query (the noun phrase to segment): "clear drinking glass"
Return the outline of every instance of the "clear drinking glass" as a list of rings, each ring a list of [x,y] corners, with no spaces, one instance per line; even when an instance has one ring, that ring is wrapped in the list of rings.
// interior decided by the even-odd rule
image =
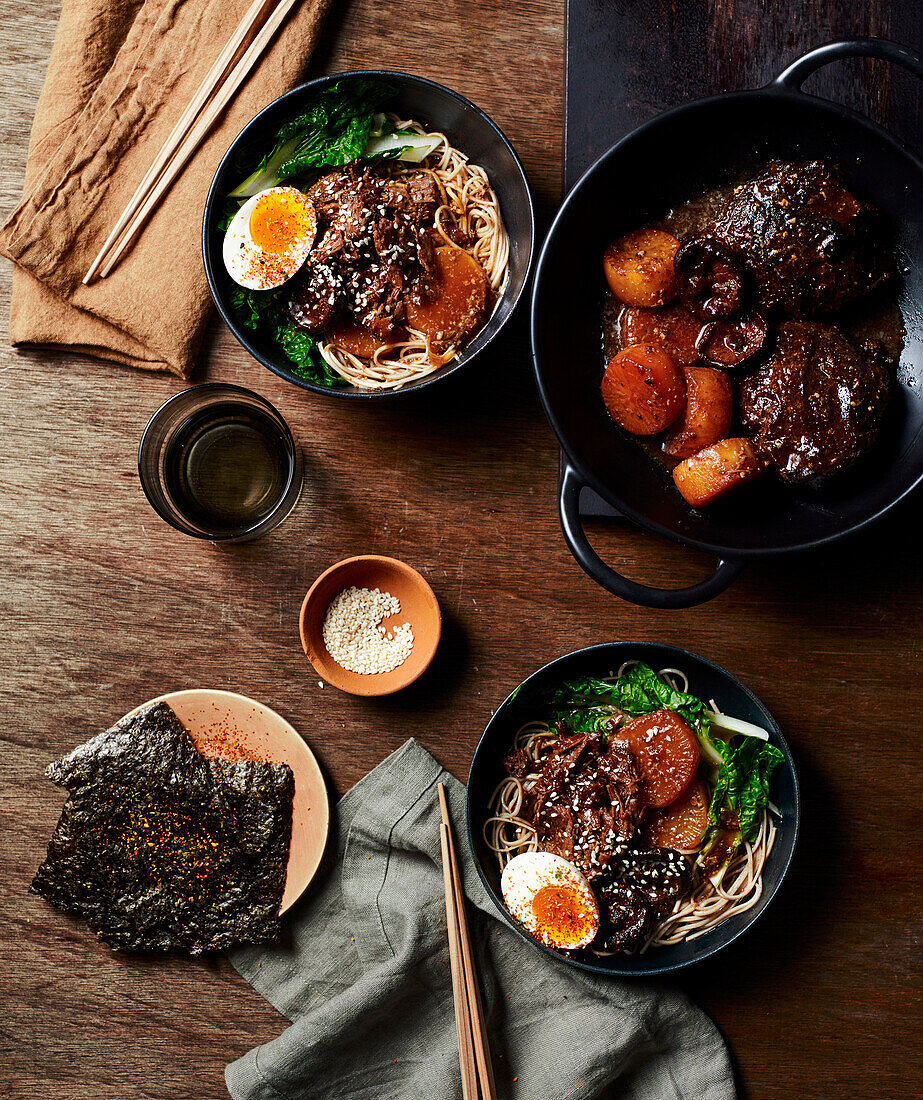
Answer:
[[[141,439],[138,461],[141,483],[151,505],[166,522],[190,536],[218,542],[239,542],[257,538],[279,525],[294,508],[301,490],[303,474],[302,456],[284,419],[270,403],[256,393],[239,386],[222,383],[209,383],[189,388],[167,401],[151,418]]]

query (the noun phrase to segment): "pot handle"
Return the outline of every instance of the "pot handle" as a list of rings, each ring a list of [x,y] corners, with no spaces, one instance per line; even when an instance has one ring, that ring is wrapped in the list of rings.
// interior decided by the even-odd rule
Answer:
[[[713,574],[704,581],[688,587],[676,589],[658,589],[628,579],[604,563],[592,548],[583,529],[579,512],[579,498],[585,483],[569,463],[564,463],[559,492],[559,513],[565,541],[577,562],[591,578],[614,595],[637,605],[668,610],[688,608],[706,602],[724,591],[740,573],[743,567],[743,560],[735,558],[720,559]]]
[[[791,64],[777,76],[770,86],[794,90],[799,90],[806,79],[819,68],[832,62],[855,56],[866,56],[892,62],[908,70],[923,80],[923,55],[910,48],[885,39],[871,37],[861,39],[837,41],[812,50]]]

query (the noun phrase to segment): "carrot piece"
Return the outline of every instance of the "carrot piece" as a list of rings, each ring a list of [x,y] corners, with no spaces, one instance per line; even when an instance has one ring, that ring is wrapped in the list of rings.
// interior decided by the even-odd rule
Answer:
[[[730,380],[724,372],[712,368],[688,366],[684,368],[687,394],[687,400],[683,416],[668,435],[663,446],[664,452],[672,457],[684,459],[725,438],[731,427],[733,416],[733,392]]]
[[[644,782],[645,799],[650,806],[661,807],[670,805],[685,791],[694,778],[701,757],[695,733],[680,715],[665,708],[634,719],[619,730],[617,736],[627,741],[633,752]]]
[[[646,345],[639,345],[619,352],[609,363],[601,383],[602,397],[613,420],[628,431],[640,435],[651,435],[661,431],[675,421],[683,409],[686,397],[686,388],[682,373],[668,354],[660,349]]]
[[[765,470],[765,462],[757,453],[749,439],[743,437],[722,440],[707,447],[677,465],[673,471],[674,482],[685,500],[693,507],[707,505],[726,493],[759,476]]]
[[[670,301],[676,295],[676,281],[673,268],[673,258],[679,246],[678,239],[663,231],[652,229],[639,229],[609,244],[605,250],[603,260],[604,273],[612,293],[621,301],[630,306],[660,306]]]
[[[459,248],[446,246],[435,249],[437,278],[434,297],[417,302],[408,299],[405,306],[408,325],[443,345],[455,343],[475,330],[482,322],[486,306],[488,282],[485,272],[474,258]]]
[[[650,811],[645,815],[642,833],[645,844],[649,847],[688,850],[694,848],[700,841],[708,823],[708,797],[703,783],[695,779],[683,794],[667,807]]]

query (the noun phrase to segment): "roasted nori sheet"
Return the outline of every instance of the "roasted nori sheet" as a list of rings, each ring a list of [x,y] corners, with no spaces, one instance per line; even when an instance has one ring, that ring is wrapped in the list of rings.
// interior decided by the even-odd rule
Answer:
[[[70,792],[44,859],[30,888],[57,907],[85,918],[102,941],[119,950],[173,950],[194,954],[223,950],[239,942],[268,942],[277,936],[291,837],[294,776],[286,763],[211,760],[204,757],[170,707],[161,701],[114,726],[48,767],[46,775]]]

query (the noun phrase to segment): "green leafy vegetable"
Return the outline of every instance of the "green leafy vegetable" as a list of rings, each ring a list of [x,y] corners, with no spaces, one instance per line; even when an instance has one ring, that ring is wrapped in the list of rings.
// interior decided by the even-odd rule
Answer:
[[[719,827],[709,827],[703,839],[698,859],[698,863],[714,886],[718,886],[721,882],[734,854],[742,842],[742,836],[739,828],[727,829]]]
[[[702,728],[706,733],[709,727],[708,709],[704,702],[691,694],[673,689],[649,666],[641,662],[628,668],[614,685],[617,690],[614,702],[628,714],[645,714],[663,708],[668,708],[679,714],[694,728]]]
[[[362,156],[374,127],[382,133],[388,132],[377,111],[396,92],[389,86],[379,82],[355,79],[338,81],[317,95],[307,110],[283,124],[276,133],[273,145],[251,168],[250,173],[231,194],[234,198],[247,198],[293,177],[315,170],[347,164]]]
[[[736,814],[742,837],[747,841],[757,833],[761,816],[769,801],[769,783],[774,770],[784,758],[781,750],[765,741],[747,735],[732,743],[717,743],[723,757],[714,786],[709,811],[709,822],[713,827],[719,824],[721,810],[726,806]]]
[[[752,723],[723,714],[709,711],[712,727],[723,731],[728,735],[742,734],[764,740],[769,740],[769,735],[763,728]]]
[[[284,321],[277,326],[274,335],[277,342],[294,365],[294,371],[299,377],[323,386],[334,387],[344,384],[344,379],[330,368],[317,350],[316,341],[313,336],[290,321]]]
[[[604,705],[573,712],[567,717],[568,725],[573,731],[578,733],[607,732],[606,722],[612,718],[617,712],[616,708]]]
[[[347,164],[361,157],[369,137],[371,126],[371,116],[367,114],[362,116],[354,116],[347,119],[344,127],[333,132],[318,131],[308,133],[295,149],[294,153],[279,168],[279,179],[284,180],[309,168],[336,166]]]
[[[602,701],[611,702],[616,686],[610,681],[588,677],[584,677],[564,682],[547,693],[544,700],[552,711],[552,720],[565,716],[575,709],[598,705]]]
[[[279,171],[282,165],[290,158],[297,148],[300,139],[295,137],[278,145],[271,155],[260,164],[235,190],[230,193],[230,198],[243,199],[250,198],[276,185],[279,181]]]
[[[217,218],[216,227],[219,233],[224,234],[229,227],[234,217],[240,208],[240,204],[230,198],[225,201],[221,215]]]
[[[258,330],[263,324],[274,325],[279,314],[276,292],[252,290],[236,285],[231,293],[231,305],[236,317],[243,326],[253,331]]]
[[[440,139],[429,134],[403,133],[393,133],[388,135],[370,137],[364,151],[364,156],[368,158],[380,158],[400,159],[407,162],[420,163],[438,147]]]
[[[293,373],[304,379],[323,386],[332,387],[343,385],[345,380],[330,368],[318,351],[315,337],[294,324],[282,311],[276,290],[263,291],[251,290],[241,287],[235,287],[231,294],[231,307],[240,324],[251,331],[263,331],[270,335],[293,364]]]
[[[574,732],[585,733],[605,731],[605,722],[618,711],[610,701],[614,688],[610,682],[589,677],[585,677],[566,682],[549,692],[544,701],[551,708],[547,719],[552,723],[560,719],[566,719],[568,725]]]

